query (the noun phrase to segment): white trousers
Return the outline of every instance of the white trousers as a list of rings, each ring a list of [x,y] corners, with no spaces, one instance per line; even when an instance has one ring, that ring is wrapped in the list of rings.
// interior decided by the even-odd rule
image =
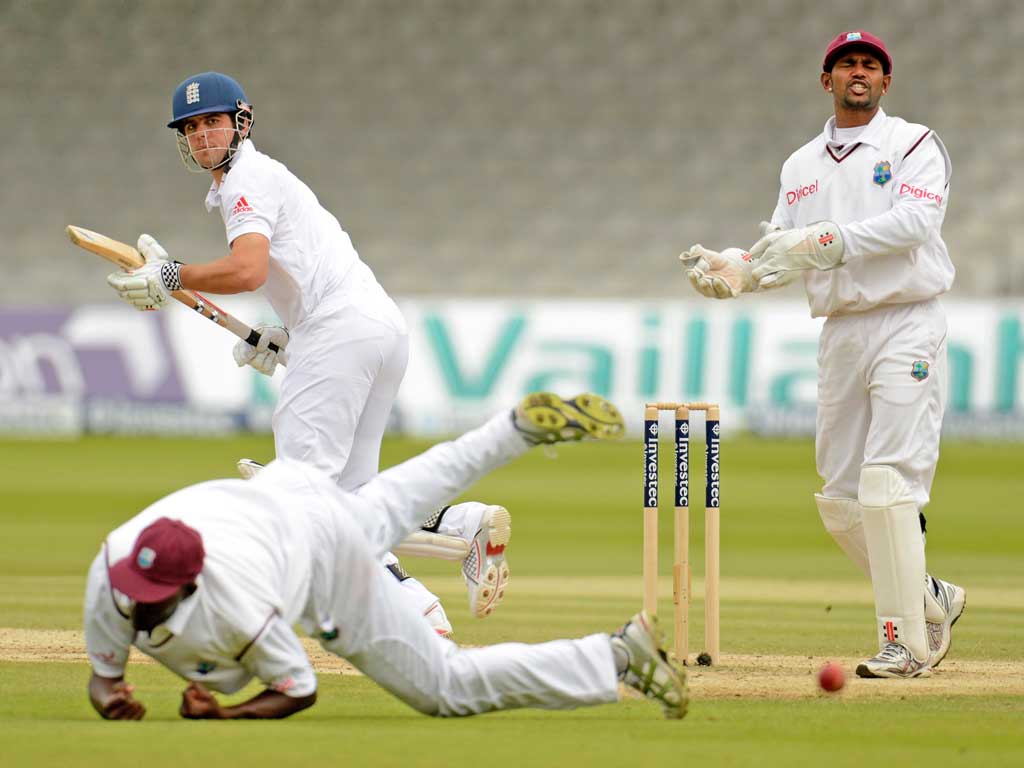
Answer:
[[[510,643],[464,650],[437,635],[420,614],[412,598],[379,563],[377,558],[418,527],[431,510],[448,502],[487,473],[529,449],[514,427],[507,411],[456,440],[442,444],[373,478],[354,494],[344,494],[334,516],[337,539],[334,565],[334,589],[329,608],[338,636],[321,644],[328,650],[343,657],[403,701],[423,713],[442,716],[459,716],[517,707],[564,709],[617,701],[617,680],[609,636],[602,633],[576,640],[560,640],[534,645]]]
[[[366,292],[334,310],[319,312],[290,331],[289,362],[272,422],[277,457],[306,462],[327,473],[342,489],[355,490],[378,472],[380,447],[387,420],[406,369],[408,357],[408,335],[398,308],[377,284],[369,281],[360,284]]]
[[[818,471],[826,483],[817,505],[827,529],[848,555],[872,577],[879,645],[900,641],[922,662],[930,655],[925,620],[925,554],[918,516],[929,499],[939,451],[941,425],[946,396],[946,317],[937,299],[919,303],[881,307],[860,314],[828,318],[819,341],[819,396],[816,445]]]
[[[940,430],[947,392],[946,319],[941,305],[935,299],[920,303],[879,307],[864,313],[828,318],[819,340],[818,361],[819,374],[816,443],[817,471],[824,481],[823,496],[840,499],[857,499],[862,466],[889,466],[901,475],[919,509],[927,504],[939,454]]]

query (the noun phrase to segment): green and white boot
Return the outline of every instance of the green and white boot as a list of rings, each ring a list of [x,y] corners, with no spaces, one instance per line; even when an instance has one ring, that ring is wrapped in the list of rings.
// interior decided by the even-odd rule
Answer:
[[[526,396],[513,411],[513,421],[515,426],[529,443],[536,445],[580,440],[585,438],[601,440],[621,438],[624,433],[624,422],[621,413],[611,402],[594,393],[583,393],[567,401],[549,392],[536,392]]]
[[[635,615],[620,629],[611,636],[614,653],[624,653],[627,660],[625,670],[620,676],[623,682],[651,699],[657,700],[661,705],[666,719],[682,719],[686,714],[689,696],[686,681],[686,673],[684,669],[669,659],[664,649],[664,639],[655,619],[644,610]]]

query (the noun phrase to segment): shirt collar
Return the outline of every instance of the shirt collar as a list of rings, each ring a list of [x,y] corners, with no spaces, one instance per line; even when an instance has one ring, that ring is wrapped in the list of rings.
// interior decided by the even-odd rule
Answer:
[[[881,148],[883,127],[886,117],[885,111],[880,108],[858,138],[857,143],[866,144],[876,148]],[[837,149],[845,145],[835,141],[832,137],[835,124],[835,116],[833,115],[827,121],[823,130],[823,136],[826,147]]]
[[[207,212],[209,212],[220,206],[221,201],[220,188],[216,181],[212,181],[205,200],[205,205]],[[255,151],[256,151],[251,139],[244,139],[228,163],[228,168],[233,168],[239,159]]]
[[[163,624],[164,629],[177,636],[182,633],[197,605],[199,601],[198,594],[199,590],[188,597],[181,601],[173,613]],[[200,590],[202,587],[199,578],[196,579]]]

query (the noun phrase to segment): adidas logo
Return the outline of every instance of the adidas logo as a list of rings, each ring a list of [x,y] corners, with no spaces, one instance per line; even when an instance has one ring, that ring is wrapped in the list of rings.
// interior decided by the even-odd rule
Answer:
[[[254,211],[253,209],[246,200],[245,196],[241,196],[232,208],[231,215],[233,216]]]

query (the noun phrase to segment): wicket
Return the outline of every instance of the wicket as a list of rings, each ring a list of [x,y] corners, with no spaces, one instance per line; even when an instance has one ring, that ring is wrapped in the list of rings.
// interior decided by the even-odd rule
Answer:
[[[706,416],[705,559],[705,649],[713,664],[718,664],[720,656],[719,613],[719,515],[720,493],[719,463],[720,447],[720,409],[716,403],[669,403],[659,402],[646,404],[644,418],[644,489],[643,608],[653,615],[657,613],[658,581],[658,489],[659,417],[661,411],[675,411],[675,471],[674,548],[673,579],[674,627],[674,652],[679,661],[686,662],[689,651],[689,608],[691,596],[691,570],[689,562],[689,411],[704,411]]]

